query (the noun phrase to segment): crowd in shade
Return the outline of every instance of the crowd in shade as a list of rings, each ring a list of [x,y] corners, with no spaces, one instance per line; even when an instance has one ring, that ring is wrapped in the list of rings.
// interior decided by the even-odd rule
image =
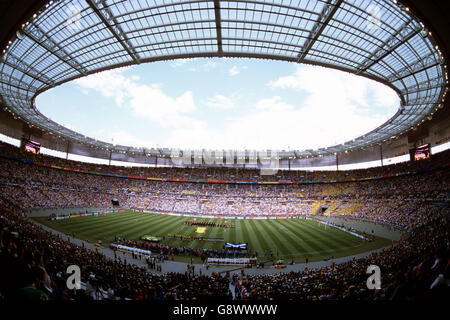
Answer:
[[[437,154],[430,158],[419,161],[412,161],[399,163],[386,166],[363,169],[339,171],[319,171],[285,170],[279,170],[273,175],[261,175],[259,169],[243,168],[211,167],[189,167],[185,168],[169,167],[128,167],[109,165],[104,165],[68,160],[41,154],[35,154],[21,150],[16,147],[0,141],[0,155],[10,156],[55,166],[87,171],[102,173],[133,176],[138,177],[150,177],[168,179],[182,179],[232,181],[305,181],[340,180],[356,178],[376,177],[414,171],[442,164],[448,163],[450,151],[445,151]]]
[[[125,259],[109,260],[102,254],[78,246],[59,236],[53,234],[30,222],[22,216],[9,209],[1,211],[0,252],[0,262],[4,269],[0,276],[1,299],[28,301],[55,300],[89,300],[94,299],[99,288],[108,293],[108,298],[113,300],[129,298],[134,300],[163,299],[181,299],[186,300],[207,298],[211,296],[227,297],[228,281],[221,275],[212,277],[174,273],[159,275],[150,273],[148,269],[128,263]],[[82,281],[86,282],[86,290],[69,290],[66,285],[67,275],[66,270],[69,265],[78,265],[81,269]]]
[[[397,245],[365,258],[357,259],[317,270],[307,268],[303,271],[268,275],[245,275],[243,282],[251,299],[359,300],[383,300],[449,298],[450,246],[449,242],[450,220],[448,200],[450,171],[448,166],[438,170],[386,179],[332,184],[282,185],[242,185],[154,182],[76,173],[21,162],[0,157],[0,264],[7,269],[0,275],[0,300],[88,300],[94,298],[100,286],[109,299],[156,300],[231,299],[228,287],[230,274],[214,274],[210,276],[189,273],[153,273],[147,268],[139,267],[120,259],[112,260],[97,252],[78,246],[61,236],[48,232],[28,219],[27,214],[31,208],[90,207],[107,207],[111,205],[111,198],[116,198],[124,206],[129,208],[220,215],[239,215],[314,214],[319,205],[328,205],[331,214],[341,214],[392,225],[410,231]],[[138,176],[165,176],[179,177],[188,173],[190,178],[239,179],[244,180],[257,173],[243,170],[209,169],[125,168],[86,164],[22,152],[11,146],[0,144],[0,154],[65,167]],[[341,177],[363,177],[416,170],[445,162],[446,158],[442,154],[431,159],[381,168],[343,172],[325,172],[303,173],[305,178],[313,180]],[[73,264],[81,266],[82,281],[87,283],[87,290],[68,290],[66,284],[66,268]],[[367,266],[377,264],[382,270],[382,289],[373,291],[366,288]],[[300,173],[283,172],[280,179],[299,177]],[[163,256],[173,254],[177,248],[159,248]]]
[[[403,300],[449,298],[450,267],[449,220],[448,213],[444,216],[440,215],[430,223],[416,230],[413,236],[402,241],[396,246],[378,253],[374,253],[366,258],[358,259],[317,270],[305,268],[304,272],[294,272],[286,274],[249,276],[246,285],[251,298],[276,299],[338,300]],[[381,289],[373,291],[368,289],[366,283],[367,279],[366,270],[369,265],[378,265],[382,271]]]

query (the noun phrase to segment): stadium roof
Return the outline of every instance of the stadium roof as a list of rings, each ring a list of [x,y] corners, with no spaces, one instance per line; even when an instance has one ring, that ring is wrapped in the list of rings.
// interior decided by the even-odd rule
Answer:
[[[274,0],[182,1],[67,0],[50,1],[17,30],[16,35],[0,53],[0,101],[13,115],[29,124],[69,140],[117,152],[142,152],[141,148],[114,145],[93,139],[72,131],[47,118],[38,111],[34,103],[35,97],[44,91],[68,81],[104,70],[147,62],[196,57],[243,57],[279,60],[330,67],[366,77],[383,83],[394,89],[399,95],[401,103],[396,114],[377,129],[344,144],[316,150],[287,151],[280,154],[283,158],[323,155],[363,148],[394,138],[420,124],[435,113],[444,101],[448,77],[444,57],[432,34],[423,23],[411,15],[409,8],[393,0],[294,0],[288,1]],[[170,155],[169,149],[153,149],[144,151],[154,156]]]

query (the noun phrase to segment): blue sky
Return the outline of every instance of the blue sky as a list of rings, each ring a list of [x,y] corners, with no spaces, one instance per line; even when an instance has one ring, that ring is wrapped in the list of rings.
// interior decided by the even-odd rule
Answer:
[[[224,149],[313,149],[339,144],[357,137],[379,126],[395,113],[399,105],[399,98],[393,90],[379,83],[339,71],[312,66],[283,62],[261,60],[229,58],[195,59],[149,63],[100,73],[73,81],[52,89],[38,96],[36,102],[37,107],[44,115],[65,126],[81,133],[103,141],[140,147],[154,147]]]

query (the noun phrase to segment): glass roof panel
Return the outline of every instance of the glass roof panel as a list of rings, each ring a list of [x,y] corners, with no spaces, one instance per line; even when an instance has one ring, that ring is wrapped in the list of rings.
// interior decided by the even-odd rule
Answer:
[[[206,56],[233,56],[271,58],[300,62],[306,62],[340,68],[384,82],[388,81],[404,95],[403,99],[414,105],[406,107],[409,111],[378,130],[348,144],[336,146],[328,150],[341,151],[351,145],[362,145],[379,140],[397,130],[402,130],[407,122],[410,127],[424,115],[412,116],[416,112],[429,112],[442,95],[445,81],[437,52],[434,47],[434,41],[424,33],[418,21],[402,8],[389,0],[359,0],[327,1],[305,0],[218,1],[112,0],[105,1],[63,0],[55,1],[29,22],[23,30],[24,37],[15,40],[3,57],[10,65],[0,61],[0,70],[9,77],[2,76],[0,92],[11,109],[24,114],[30,122],[44,124],[48,130],[67,135],[80,142],[95,143],[85,137],[64,129],[32,109],[32,98],[36,90],[49,88],[81,75],[85,75],[104,69],[167,58]]]

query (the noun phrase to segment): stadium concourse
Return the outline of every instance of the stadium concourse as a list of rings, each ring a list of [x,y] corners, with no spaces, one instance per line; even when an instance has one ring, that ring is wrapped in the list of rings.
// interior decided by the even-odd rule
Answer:
[[[200,183],[191,180],[234,179],[244,180],[256,175],[245,170],[145,168],[128,168],[93,165],[24,152],[18,148],[2,143],[0,147],[0,201],[1,207],[0,254],[1,264],[9,269],[1,275],[1,297],[6,300],[27,299],[83,300],[95,298],[95,287],[101,286],[108,299],[150,300],[154,299],[181,300],[222,298],[231,299],[229,288],[229,273],[212,268],[200,275],[198,265],[194,273],[188,272],[186,266],[166,261],[172,248],[161,246],[154,255],[156,267],[150,268],[139,259],[114,259],[112,252],[102,248],[99,253],[89,244],[64,236],[37,224],[28,217],[30,210],[87,207],[111,207],[111,198],[116,198],[122,206],[136,210],[169,211],[200,215],[255,217],[321,215],[317,211],[323,205],[327,205],[328,216],[335,218],[342,216],[380,223],[401,231],[404,236],[396,245],[353,258],[318,264],[291,266],[283,272],[247,269],[241,279],[249,299],[357,300],[446,299],[449,295],[450,266],[449,223],[449,150],[424,160],[365,170],[330,172],[283,172],[272,178],[295,181],[291,184],[260,184]],[[74,264],[81,267],[82,281],[89,283],[87,291],[67,289],[65,275],[67,267]],[[382,290],[368,291],[366,270],[369,265],[378,265],[382,270]],[[142,180],[137,177],[164,177],[184,181]],[[346,179],[348,182],[332,183],[333,179]],[[153,270],[163,263],[162,272]],[[30,294],[30,285],[37,290]],[[187,173],[191,182],[185,181]]]

